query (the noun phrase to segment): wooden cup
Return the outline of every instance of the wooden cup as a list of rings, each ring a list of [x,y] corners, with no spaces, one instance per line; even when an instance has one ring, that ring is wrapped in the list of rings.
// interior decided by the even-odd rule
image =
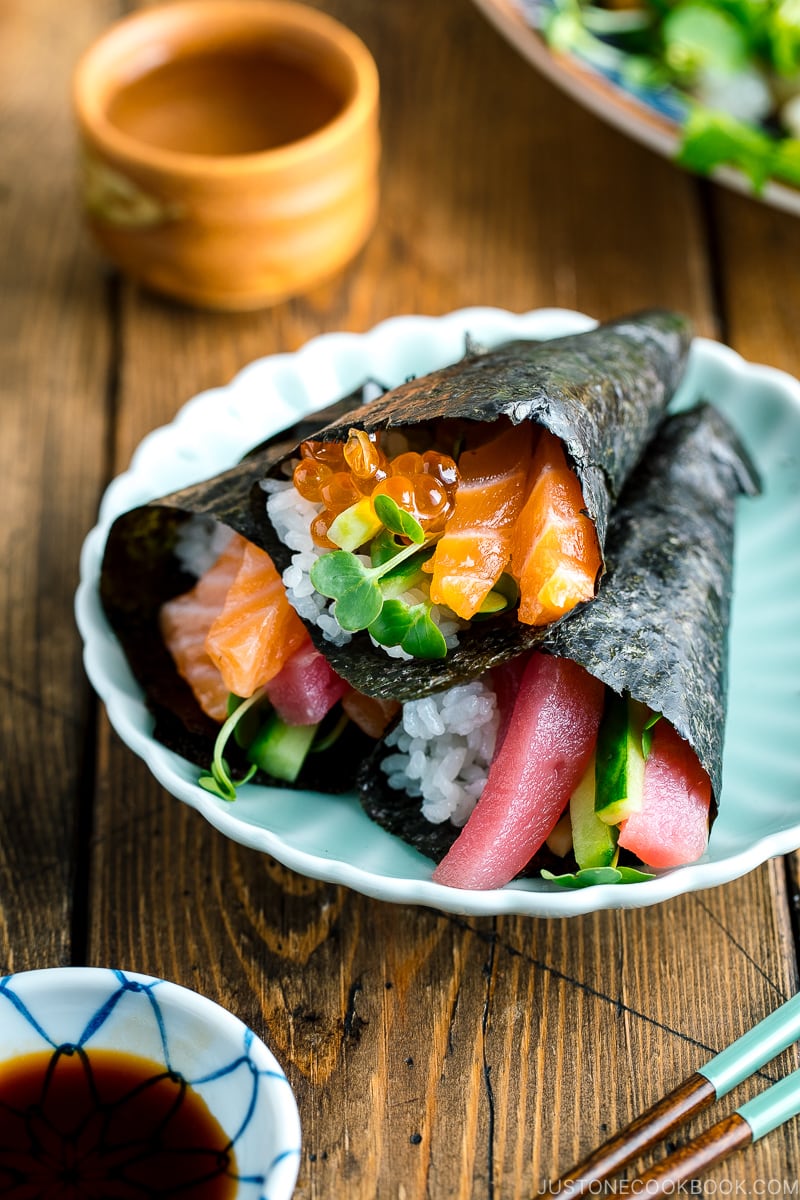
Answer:
[[[81,144],[83,202],[91,231],[105,255],[125,273],[153,289],[196,306],[227,310],[247,310],[274,304],[335,276],[364,245],[377,220],[379,147],[377,70],[369,51],[353,33],[326,14],[289,0],[185,0],[140,11],[112,25],[85,53],[76,67],[72,91]]]

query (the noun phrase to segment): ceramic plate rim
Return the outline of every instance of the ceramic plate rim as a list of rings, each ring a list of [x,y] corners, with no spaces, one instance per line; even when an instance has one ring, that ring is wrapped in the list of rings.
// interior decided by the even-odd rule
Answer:
[[[680,139],[677,125],[634,94],[615,83],[573,54],[553,52],[511,0],[473,0],[474,5],[516,51],[549,80],[598,117],[680,167],[674,162]],[[736,192],[784,211],[800,216],[800,189],[771,180],[756,194],[751,183],[741,171],[729,166],[719,166],[708,177]]]

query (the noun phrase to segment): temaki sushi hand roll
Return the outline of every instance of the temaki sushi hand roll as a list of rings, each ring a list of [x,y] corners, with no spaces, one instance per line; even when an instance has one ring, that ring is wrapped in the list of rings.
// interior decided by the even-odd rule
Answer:
[[[690,339],[688,322],[673,313],[649,312],[611,322],[587,332],[546,342],[512,342],[398,386],[373,403],[327,425],[268,473],[266,542],[286,585],[289,598],[333,668],[361,692],[386,699],[410,699],[468,679],[540,642],[548,628],[595,595],[605,566],[603,552],[609,515],[627,478],[651,438],[682,375]]]
[[[154,738],[205,770],[198,781],[225,800],[234,800],[238,783],[255,775],[259,781],[335,793],[352,786],[356,765],[385,728],[394,708],[360,695],[336,673],[313,646],[260,539],[261,524],[252,517],[252,492],[264,501],[259,483],[268,467],[318,426],[306,420],[258,447],[227,472],[119,515],[109,532],[100,577],[100,594],[104,609],[154,717]],[[348,410],[364,396],[383,389],[371,383],[315,417],[315,422]]]
[[[715,408],[703,405],[667,419],[612,515],[607,544],[608,573],[597,599],[554,628],[536,649],[489,671],[481,680],[403,706],[401,719],[363,769],[359,789],[368,814],[439,861],[433,879],[456,888],[492,888],[543,867],[567,886],[641,879],[637,867],[666,869],[701,857],[720,796],[725,717],[727,645],[736,499],[757,490],[756,474],[729,426]]]

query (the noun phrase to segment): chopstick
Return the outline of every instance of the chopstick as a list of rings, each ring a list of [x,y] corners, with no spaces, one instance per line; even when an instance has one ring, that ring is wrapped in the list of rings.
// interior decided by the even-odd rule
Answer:
[[[555,1194],[588,1190],[592,1184],[602,1182],[657,1143],[667,1133],[729,1092],[800,1037],[800,996],[799,992],[723,1050],[567,1173],[550,1190]],[[790,1080],[798,1094],[798,1112],[800,1108],[800,1073],[796,1072],[772,1087],[725,1120],[712,1127],[705,1136],[714,1135],[710,1145],[697,1153],[713,1153],[715,1157],[703,1158],[703,1165],[708,1165],[773,1128],[795,1113],[791,1113],[757,1135],[751,1131],[764,1123],[758,1101],[771,1111],[785,1103],[782,1098],[791,1089]],[[657,1171],[678,1158],[682,1151],[652,1169]],[[754,1118],[755,1126],[750,1126],[748,1112]],[[703,1134],[691,1147],[703,1141]]]
[[[758,1140],[779,1126],[800,1113],[800,1070],[796,1070],[743,1105],[692,1141],[650,1168],[631,1185],[633,1191],[647,1196],[674,1195],[676,1185],[692,1178],[738,1149]]]

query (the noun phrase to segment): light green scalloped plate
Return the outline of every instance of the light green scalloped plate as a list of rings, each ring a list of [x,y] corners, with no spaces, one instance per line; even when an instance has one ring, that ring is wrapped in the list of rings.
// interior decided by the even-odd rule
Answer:
[[[232,839],[265,852],[301,874],[342,884],[385,901],[428,905],[452,912],[483,915],[511,913],[559,917],[603,909],[647,906],[688,891],[724,884],[773,857],[800,847],[800,383],[779,371],[749,364],[728,348],[697,338],[676,404],[683,407],[705,397],[725,412],[755,459],[765,489],[761,498],[741,502],[738,521],[731,641],[730,697],[721,804],[706,856],[699,863],[665,872],[650,881],[623,886],[603,885],[572,892],[537,880],[516,881],[497,891],[456,891],[431,882],[432,863],[369,821],[354,796],[335,797],[247,785],[233,805],[220,801],[196,785],[197,769],[153,740],[151,716],[99,605],[98,580],[104,544],[113,519],[122,511],[224,470],[255,444],[306,413],[322,407],[372,377],[391,385],[459,358],[466,334],[488,346],[513,336],[551,337],[592,327],[591,318],[564,310],[541,310],[517,316],[497,309],[471,308],[440,317],[403,316],[385,322],[366,334],[324,334],[295,353],[264,358],[245,368],[228,386],[203,393],[187,403],[172,423],[153,432],[140,444],[129,469],[106,490],[97,524],[84,543],[76,605],[86,670],[120,738],[145,761],[160,783]]]

